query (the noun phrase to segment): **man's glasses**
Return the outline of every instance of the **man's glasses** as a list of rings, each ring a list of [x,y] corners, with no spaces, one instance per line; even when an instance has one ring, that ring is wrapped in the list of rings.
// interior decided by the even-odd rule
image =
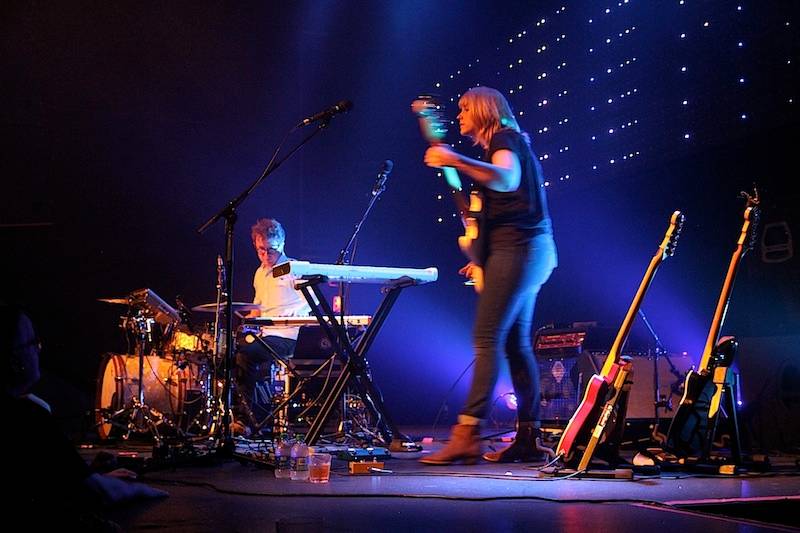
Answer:
[[[256,249],[258,254],[280,254],[282,253],[280,249],[271,247],[269,248],[264,248],[260,247]]]

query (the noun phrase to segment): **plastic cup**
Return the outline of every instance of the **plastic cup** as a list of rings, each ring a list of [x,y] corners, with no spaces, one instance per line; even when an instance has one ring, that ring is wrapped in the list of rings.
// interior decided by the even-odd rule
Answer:
[[[309,481],[312,483],[325,483],[329,482],[332,455],[325,453],[315,453],[309,457]]]

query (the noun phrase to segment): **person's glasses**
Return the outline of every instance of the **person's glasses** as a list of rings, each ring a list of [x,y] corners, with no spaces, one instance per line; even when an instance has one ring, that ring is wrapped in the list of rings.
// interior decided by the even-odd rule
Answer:
[[[267,248],[260,247],[256,249],[259,254],[271,254],[273,255],[278,254],[278,255],[282,253],[280,249],[271,247]]]

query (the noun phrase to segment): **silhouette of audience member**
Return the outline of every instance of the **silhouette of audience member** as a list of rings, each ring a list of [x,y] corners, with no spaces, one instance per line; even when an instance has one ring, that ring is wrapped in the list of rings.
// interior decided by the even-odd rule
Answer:
[[[3,456],[11,471],[11,487],[6,508],[12,510],[18,517],[17,523],[28,529],[38,525],[77,526],[82,530],[118,530],[119,526],[100,517],[97,513],[105,506],[137,499],[164,497],[169,493],[134,481],[137,474],[124,468],[105,474],[93,473],[66,436],[60,429],[46,402],[32,394],[31,389],[40,378],[39,357],[41,346],[30,319],[20,308],[0,303],[0,354],[2,382],[2,411],[6,416],[5,425],[7,433],[4,442],[5,452]]]

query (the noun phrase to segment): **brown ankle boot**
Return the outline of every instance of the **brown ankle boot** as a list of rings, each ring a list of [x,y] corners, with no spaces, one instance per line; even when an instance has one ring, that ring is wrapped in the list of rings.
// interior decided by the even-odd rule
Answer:
[[[483,457],[486,461],[505,463],[518,461],[527,462],[531,462],[540,460],[544,457],[556,455],[550,449],[543,446],[541,442],[539,429],[535,427],[533,422],[522,422],[518,424],[518,429],[515,438],[511,445],[502,450],[484,453]]]
[[[465,464],[475,464],[481,455],[481,450],[479,434],[479,426],[475,425],[457,424],[452,427],[450,438],[448,443],[440,450],[425,457],[419,460],[422,463],[432,465],[448,465],[460,460]]]

